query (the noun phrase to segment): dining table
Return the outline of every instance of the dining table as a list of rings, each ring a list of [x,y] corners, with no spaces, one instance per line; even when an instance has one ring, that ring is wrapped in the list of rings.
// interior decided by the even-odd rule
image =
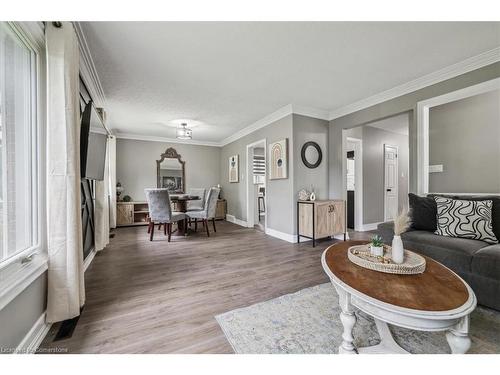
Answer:
[[[175,203],[177,212],[183,212],[183,213],[187,212],[187,201],[193,201],[200,200],[200,196],[185,194],[170,194],[170,199],[172,203]],[[177,230],[172,233],[172,235],[177,236],[186,236],[190,230],[187,226],[187,220],[182,220],[177,223]]]

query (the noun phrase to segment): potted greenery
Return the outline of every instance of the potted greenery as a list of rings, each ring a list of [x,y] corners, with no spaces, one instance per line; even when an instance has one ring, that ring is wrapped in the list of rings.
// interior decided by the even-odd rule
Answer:
[[[383,242],[382,237],[378,236],[380,235],[376,235],[372,237],[370,247],[370,251],[371,255],[376,256],[383,256]]]

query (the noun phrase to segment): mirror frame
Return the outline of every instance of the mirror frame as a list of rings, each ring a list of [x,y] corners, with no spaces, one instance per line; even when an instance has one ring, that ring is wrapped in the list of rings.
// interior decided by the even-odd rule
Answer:
[[[162,154],[160,159],[156,160],[157,166],[157,187],[161,189],[160,172],[160,166],[162,161],[168,158],[169,159],[176,159],[181,163],[182,167],[182,180],[181,193],[185,193],[186,180],[185,179],[185,163],[186,162],[181,159],[181,155],[177,153],[177,152],[174,148],[170,147]]]
[[[320,147],[317,143],[312,141],[309,141],[303,144],[301,151],[301,159],[305,166],[311,169],[317,168],[321,163],[322,159],[322,151]],[[318,154],[318,158],[316,162],[314,163],[310,163],[307,159],[305,154],[308,147],[313,147],[317,150]]]

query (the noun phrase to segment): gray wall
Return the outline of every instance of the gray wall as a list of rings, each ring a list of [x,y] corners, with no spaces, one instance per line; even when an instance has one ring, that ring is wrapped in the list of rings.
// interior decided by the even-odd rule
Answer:
[[[255,131],[221,148],[220,171],[223,197],[227,199],[228,213],[243,221],[247,220],[246,206],[247,202],[246,193],[247,183],[246,179],[248,163],[246,155],[246,145],[265,139],[267,144],[287,138],[289,143],[288,166],[288,179],[270,180],[266,175],[267,192],[267,224],[269,228],[282,232],[293,234],[293,199],[294,195],[293,188],[293,162],[294,158],[292,126],[293,118],[291,114],[261,129]],[[228,183],[228,162],[229,156],[239,154],[239,168],[240,178],[238,183]]]
[[[44,273],[32,283],[12,301],[0,311],[0,348],[15,349],[30,330],[35,323],[45,311],[46,307],[46,273]]]
[[[197,187],[209,187],[217,185],[220,181],[220,147],[203,146],[146,141],[122,139],[117,139],[116,155],[117,165],[117,181],[121,182],[124,189],[122,196],[129,195],[136,201],[145,201],[144,188],[156,187],[157,182],[156,169],[156,160],[160,160],[160,155],[165,152],[167,148],[171,147],[175,148],[185,162],[186,184],[186,188]]]
[[[296,202],[299,191],[303,189],[310,191],[312,185],[318,200],[324,199],[328,199],[328,131],[329,125],[328,121],[295,114],[293,116],[294,181],[293,192],[294,190],[293,200],[291,203],[293,206],[293,224],[292,233],[296,234]],[[305,166],[301,158],[301,151],[303,144],[309,141],[314,141],[320,146],[323,156],[321,164],[317,168],[311,169]]]
[[[429,192],[469,193],[500,193],[500,92],[499,90],[479,95],[431,108],[429,112],[429,165],[442,164],[444,171],[440,173],[429,173]]]
[[[342,129],[348,129],[402,113],[412,111],[409,124],[410,148],[409,158],[410,162],[410,181],[409,190],[414,193],[417,189],[417,135],[416,108],[417,102],[454,91],[496,78],[500,76],[500,63],[495,63],[484,67],[404,95],[330,121],[329,142],[329,190],[330,198],[340,198],[345,196],[344,178],[342,179],[344,158],[342,154]]]

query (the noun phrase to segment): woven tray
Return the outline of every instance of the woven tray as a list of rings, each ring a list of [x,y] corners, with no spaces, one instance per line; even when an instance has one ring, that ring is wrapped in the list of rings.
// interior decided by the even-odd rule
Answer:
[[[369,244],[362,245],[353,246],[348,249],[348,259],[355,264],[368,269],[386,273],[399,274],[406,274],[406,275],[423,273],[425,271],[426,263],[425,258],[411,251],[404,249],[404,262],[400,264],[394,263],[391,258],[391,247],[384,245],[384,257],[379,257],[370,254]]]

